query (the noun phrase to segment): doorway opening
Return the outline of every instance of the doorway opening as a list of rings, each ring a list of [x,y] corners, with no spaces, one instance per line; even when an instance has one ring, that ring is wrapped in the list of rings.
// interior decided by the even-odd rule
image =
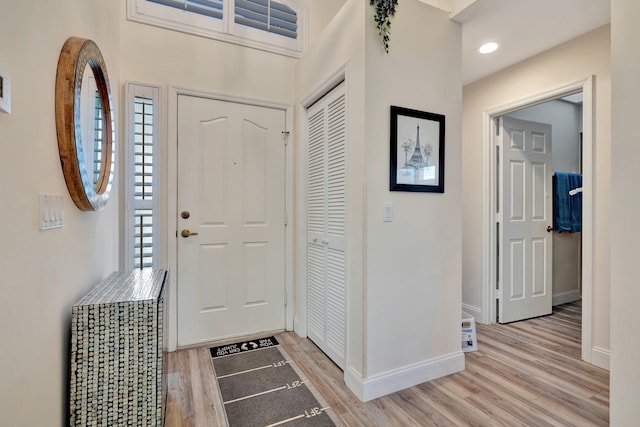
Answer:
[[[495,118],[496,123],[497,193],[498,197],[496,246],[498,263],[496,272],[498,300],[495,322],[506,323],[551,314],[553,306],[581,300],[581,228],[582,172],[581,159],[583,98],[581,91],[504,114]],[[565,220],[565,213],[568,219],[573,215],[574,223]],[[567,190],[569,179],[574,187]]]
[[[499,155],[499,128],[501,122],[497,119],[528,107],[532,107],[582,92],[582,139],[579,157],[582,175],[582,227],[579,246],[581,255],[578,260],[579,282],[577,293],[581,293],[582,307],[582,360],[592,363],[592,340],[593,252],[593,91],[594,78],[591,76],[583,80],[547,91],[543,93],[513,102],[484,112],[483,159],[483,244],[485,249],[483,253],[483,319],[485,323],[494,323],[499,315],[500,293],[497,288],[500,279],[498,271],[500,261],[498,255],[498,239],[503,218],[499,209],[500,193]],[[575,291],[563,297],[557,296],[556,302],[560,304],[562,298],[570,299],[575,296]],[[547,211],[545,219],[549,222],[544,226],[552,225],[551,211]],[[551,204],[551,191],[544,192],[544,198]],[[538,254],[543,254],[542,245],[538,249]]]

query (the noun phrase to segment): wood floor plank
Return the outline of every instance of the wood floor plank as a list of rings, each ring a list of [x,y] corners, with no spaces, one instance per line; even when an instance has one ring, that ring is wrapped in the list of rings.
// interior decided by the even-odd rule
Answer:
[[[607,371],[581,361],[581,305],[577,302],[554,307],[554,315],[503,325],[477,325],[478,351],[465,353],[466,365],[465,371],[429,382],[365,403],[359,401],[345,385],[343,372],[310,341],[299,337],[294,333],[283,333],[276,336],[290,357],[331,407],[340,424],[349,427],[394,426],[606,426],[609,421],[609,375]],[[165,427],[225,426],[225,422],[207,348],[193,348],[168,354],[168,393]]]

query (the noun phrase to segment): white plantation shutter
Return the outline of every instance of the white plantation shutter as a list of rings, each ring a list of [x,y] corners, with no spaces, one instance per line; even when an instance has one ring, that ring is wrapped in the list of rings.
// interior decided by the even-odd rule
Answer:
[[[307,17],[307,7],[299,0],[128,0],[127,19],[168,29],[277,53],[299,58],[306,47],[305,32]]]
[[[288,37],[293,39],[297,39],[297,13],[289,7],[274,0],[235,0],[235,23],[247,26]]]
[[[133,268],[140,269],[149,268],[153,268],[153,257],[154,253],[153,242],[153,209],[134,209],[134,245]]]
[[[308,336],[339,366],[343,368],[345,364],[346,316],[346,152],[346,99],[345,84],[343,82],[308,109],[308,219],[307,269],[308,289]]]
[[[127,259],[127,267],[139,269],[159,267],[159,196],[159,135],[158,116],[159,88],[139,84],[127,83],[127,157],[126,161],[127,177],[126,197],[127,215],[126,221]]]
[[[134,154],[133,158],[134,164],[134,181],[133,185],[134,191],[133,203],[134,207],[134,268],[140,269],[153,267],[154,243],[153,223],[154,155],[154,99],[135,95],[134,100],[134,137],[133,144]]]
[[[189,12],[195,13],[218,19],[223,19],[223,0],[146,0],[155,3],[160,4]]]

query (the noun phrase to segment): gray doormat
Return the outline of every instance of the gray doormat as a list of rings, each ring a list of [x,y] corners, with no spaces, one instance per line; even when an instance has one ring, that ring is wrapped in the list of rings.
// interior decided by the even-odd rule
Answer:
[[[232,427],[261,426],[309,426],[313,427],[336,426],[334,413],[282,348],[277,345],[251,349],[255,351],[237,352],[222,356],[217,356],[219,347],[211,348],[213,366],[228,424]],[[236,348],[235,344],[225,347]],[[238,343],[236,347],[242,347],[242,343]]]

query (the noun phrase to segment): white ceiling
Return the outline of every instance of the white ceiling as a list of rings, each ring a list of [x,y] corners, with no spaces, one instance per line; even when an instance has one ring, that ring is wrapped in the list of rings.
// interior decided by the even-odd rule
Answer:
[[[462,23],[463,75],[463,83],[467,84],[479,79],[604,25],[610,22],[610,0],[420,0],[426,3],[442,8],[450,12],[452,19]],[[486,41],[496,41],[502,46],[494,53],[487,55],[477,54],[477,48]]]

